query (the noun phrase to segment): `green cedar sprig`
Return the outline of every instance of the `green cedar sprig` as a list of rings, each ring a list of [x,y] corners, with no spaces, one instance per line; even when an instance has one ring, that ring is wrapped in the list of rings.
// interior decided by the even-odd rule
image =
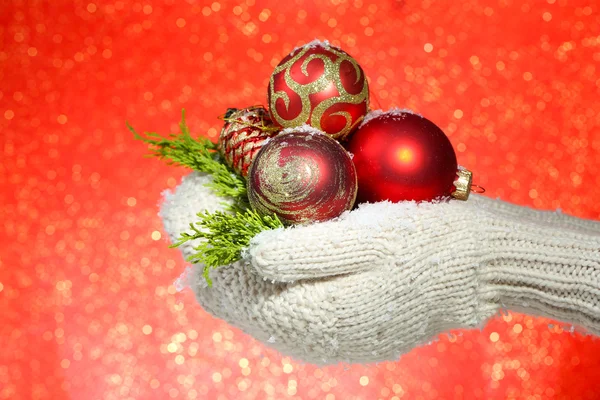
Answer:
[[[131,125],[127,124],[128,129],[134,134],[135,138],[140,140],[149,145],[150,152],[149,156],[165,160],[167,164],[185,166],[194,170],[213,175],[213,182],[206,184],[218,195],[224,197],[232,197],[235,201],[233,210],[242,210],[248,207],[246,184],[244,178],[237,174],[222,161],[216,144],[204,137],[193,138],[185,121],[185,110],[182,110],[182,115],[179,134],[170,134],[167,138],[153,132],[147,132],[143,135],[138,134]]]
[[[185,121],[185,110],[182,110],[179,134],[171,134],[166,138],[154,132],[139,135],[130,124],[126,125],[136,138],[149,145],[150,156],[165,160],[167,164],[185,166],[194,170],[211,174],[214,182],[207,184],[218,196],[234,198],[234,204],[227,207],[225,212],[219,211],[212,213],[204,211],[197,214],[199,221],[190,224],[191,233],[184,232],[170,247],[177,247],[191,240],[203,239],[199,245],[194,247],[195,253],[188,257],[188,262],[204,264],[203,275],[210,287],[212,283],[209,276],[210,269],[229,264],[242,258],[242,253],[249,245],[252,238],[262,231],[283,227],[281,220],[274,214],[270,216],[263,216],[252,210],[249,206],[244,178],[237,174],[223,162],[216,145],[206,138],[193,138]]]
[[[212,213],[205,211],[196,214],[201,221],[190,224],[191,233],[182,233],[177,241],[170,246],[177,247],[191,240],[204,239],[195,249],[196,253],[188,257],[188,261],[195,263],[201,263],[205,265],[203,275],[210,286],[212,282],[209,278],[209,270],[223,265],[227,265],[241,259],[242,253],[249,245],[252,238],[262,231],[283,227],[283,223],[276,215],[270,216],[263,216],[252,210],[248,209],[242,212],[229,213],[220,211]]]

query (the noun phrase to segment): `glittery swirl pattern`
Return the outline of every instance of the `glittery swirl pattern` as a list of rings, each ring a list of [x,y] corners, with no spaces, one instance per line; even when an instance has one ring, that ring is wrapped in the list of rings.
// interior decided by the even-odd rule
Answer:
[[[253,108],[243,109],[238,111],[229,116],[220,134],[219,141],[219,148],[227,164],[234,169],[235,172],[245,177],[247,175],[249,167],[258,152],[268,138],[276,133],[271,129],[273,124],[266,110],[262,107],[251,107]]]
[[[341,145],[327,135],[304,132],[293,132],[279,135],[268,142],[260,151],[250,169],[248,177],[248,189],[250,205],[261,214],[277,214],[283,222],[289,224],[306,223],[331,219],[352,208],[356,197],[357,181],[354,165],[349,155]]]
[[[275,123],[285,128],[308,124],[328,134],[338,140],[343,140],[353,131],[367,113],[369,92],[364,73],[356,60],[342,50],[324,44],[319,46],[305,46],[284,58],[271,75],[269,87],[269,102],[271,114]]]

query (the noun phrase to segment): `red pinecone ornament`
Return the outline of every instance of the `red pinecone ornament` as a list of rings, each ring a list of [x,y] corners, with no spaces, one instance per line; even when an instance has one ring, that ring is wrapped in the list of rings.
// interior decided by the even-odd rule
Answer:
[[[243,109],[236,109],[230,108],[223,118],[226,122],[220,133],[219,142],[219,149],[226,162],[234,171],[242,176],[247,176],[249,166],[267,139],[275,135],[278,131],[271,119],[268,112],[264,107],[257,106]]]

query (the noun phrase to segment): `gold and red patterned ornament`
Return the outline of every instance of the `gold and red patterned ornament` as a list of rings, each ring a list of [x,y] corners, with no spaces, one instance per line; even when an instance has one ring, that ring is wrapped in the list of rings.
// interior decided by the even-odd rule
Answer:
[[[219,149],[227,165],[231,167],[234,171],[244,177],[247,176],[248,169],[253,160],[260,149],[268,139],[276,134],[279,130],[272,122],[268,112],[264,107],[260,106],[248,107],[250,108],[238,109],[230,108],[223,118],[225,122],[219,137]]]
[[[252,208],[260,214],[265,215],[276,214],[284,224],[296,224],[323,221],[337,217],[354,206],[357,190],[356,171],[349,153],[339,143],[329,136],[306,125],[302,127],[285,130],[265,144],[259,152],[251,166],[247,179],[248,198]]]
[[[408,200],[423,201],[430,201],[436,198],[450,196],[462,200],[467,200],[472,187],[472,176],[471,172],[457,165],[457,159],[451,142],[441,129],[428,119],[407,110],[394,109],[386,112],[376,111],[369,113],[364,122],[349,140],[346,147],[353,155],[353,159],[357,172],[359,188],[357,198],[358,203],[388,200],[395,202]]]
[[[367,80],[363,71],[357,61],[344,51],[325,42],[313,41],[293,51],[280,62],[271,75],[268,90],[269,110],[273,121],[278,127],[291,128],[307,124],[324,132],[339,141],[343,141],[360,123],[368,111],[369,101],[369,92]]]

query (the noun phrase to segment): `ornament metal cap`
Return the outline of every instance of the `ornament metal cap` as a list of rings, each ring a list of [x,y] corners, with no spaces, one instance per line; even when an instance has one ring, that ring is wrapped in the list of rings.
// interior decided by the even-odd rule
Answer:
[[[455,189],[451,194],[455,199],[466,201],[468,198],[471,191],[473,177],[472,172],[459,166],[459,168],[457,172],[458,178],[454,183]]]

